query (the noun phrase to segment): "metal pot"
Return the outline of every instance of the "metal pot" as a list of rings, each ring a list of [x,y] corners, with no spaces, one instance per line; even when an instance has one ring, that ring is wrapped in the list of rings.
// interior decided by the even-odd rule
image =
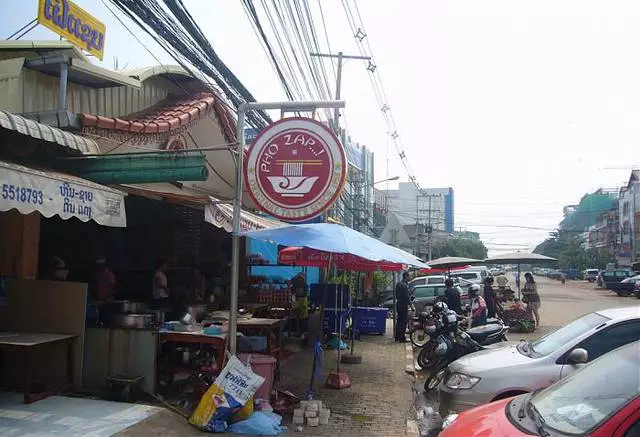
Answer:
[[[154,318],[154,314],[116,314],[113,319],[113,325],[119,327],[130,328],[143,329],[150,328],[153,322]]]
[[[165,322],[166,315],[166,311],[162,310],[153,310],[152,313],[157,324],[161,324]]]
[[[119,313],[130,313],[137,314],[145,312],[147,308],[145,304],[141,302],[133,302],[126,300],[122,300],[118,301],[114,301],[110,302],[111,307],[114,312]]]
[[[202,304],[198,304],[196,305],[191,305],[187,307],[187,311],[194,319],[199,320],[200,320],[206,316],[207,309],[206,305]]]

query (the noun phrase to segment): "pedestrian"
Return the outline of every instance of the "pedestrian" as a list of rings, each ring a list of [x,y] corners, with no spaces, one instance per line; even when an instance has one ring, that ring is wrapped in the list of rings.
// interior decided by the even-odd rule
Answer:
[[[461,299],[460,294],[461,296],[460,290],[458,286],[454,286],[454,281],[450,278],[445,279],[445,295],[446,301],[448,308],[454,311],[459,314],[462,314]]]
[[[540,327],[540,321],[539,310],[541,306],[540,296],[539,296],[537,288],[537,284],[534,279],[533,274],[529,272],[525,274],[525,283],[524,287],[522,291],[522,299],[532,311],[534,315],[535,319],[536,328]]]
[[[493,287],[494,280],[492,276],[488,276],[485,280],[484,291],[484,299],[486,303],[487,309],[487,314],[488,318],[495,318],[497,306],[496,301],[497,301],[496,294]]]
[[[480,285],[474,284],[469,287],[468,292],[469,297],[471,301],[471,327],[483,325],[487,323],[487,306],[485,301],[481,295],[479,294],[480,290]]]
[[[409,287],[408,283],[409,279],[409,272],[404,272],[402,276],[402,280],[395,286],[396,306],[397,320],[396,324],[395,341],[400,342],[406,342],[406,336],[405,338],[407,324],[409,300]]]
[[[152,288],[154,309],[166,309],[170,308],[168,281],[166,273],[167,265],[167,261],[163,259],[159,259],[156,264],[156,269],[153,277]]]

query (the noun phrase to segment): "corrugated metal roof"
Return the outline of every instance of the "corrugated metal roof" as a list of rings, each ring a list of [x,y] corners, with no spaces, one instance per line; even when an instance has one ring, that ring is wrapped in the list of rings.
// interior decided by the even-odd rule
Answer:
[[[16,50],[19,51],[27,51],[31,50],[40,52],[47,51],[54,51],[67,50],[72,53],[74,58],[80,59],[86,61],[90,60],[83,54],[81,50],[76,47],[68,41],[44,40],[0,40],[0,51]]]
[[[95,141],[62,130],[54,127],[48,126],[12,113],[4,111],[0,111],[0,127],[4,129],[11,130],[33,138],[53,143],[76,150],[83,154],[99,154],[99,149]]]

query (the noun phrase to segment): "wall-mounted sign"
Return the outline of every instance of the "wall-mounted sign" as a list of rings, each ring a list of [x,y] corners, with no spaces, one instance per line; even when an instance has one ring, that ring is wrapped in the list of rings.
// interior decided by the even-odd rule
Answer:
[[[249,148],[245,162],[244,174],[249,194],[261,210],[270,215],[286,222],[303,222],[319,215],[333,205],[339,197],[346,179],[347,163],[343,147],[332,131],[318,121],[306,118],[286,118],[272,124],[260,133]]]
[[[48,28],[64,38],[79,48],[84,50],[94,55],[101,60],[103,59],[106,27],[103,23],[92,16],[74,3],[68,0],[39,0],[38,13],[37,19],[38,23]]]

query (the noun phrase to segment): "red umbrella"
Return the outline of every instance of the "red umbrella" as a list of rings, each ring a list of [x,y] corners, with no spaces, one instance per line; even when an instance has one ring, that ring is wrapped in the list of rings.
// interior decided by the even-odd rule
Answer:
[[[472,267],[470,266],[472,265],[468,265],[466,266],[462,266],[450,268],[442,268],[434,267],[430,269],[423,269],[419,270],[420,275],[421,274],[428,274],[447,273],[451,271],[462,270]]]
[[[311,267],[317,267],[328,268],[330,260],[337,268],[358,271],[400,271],[406,269],[407,265],[384,261],[371,261],[351,254],[331,253],[304,247],[288,247],[279,251],[278,258],[278,262],[282,264]]]

